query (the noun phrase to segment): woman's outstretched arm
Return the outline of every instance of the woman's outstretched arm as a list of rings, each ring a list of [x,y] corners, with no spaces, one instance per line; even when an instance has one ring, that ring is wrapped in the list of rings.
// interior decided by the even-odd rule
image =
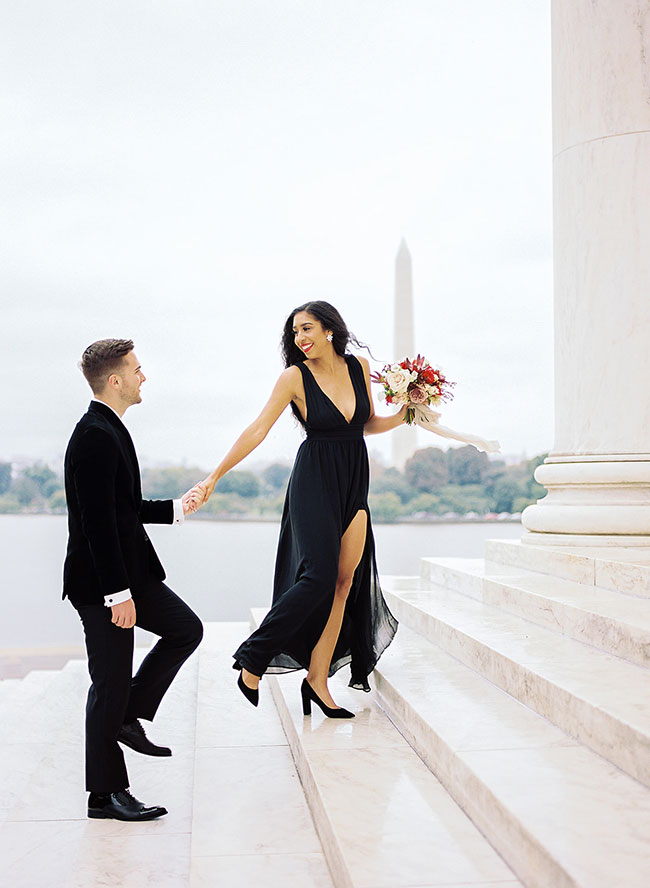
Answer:
[[[240,462],[256,448],[265,438],[276,421],[292,400],[302,398],[302,378],[299,370],[295,365],[286,369],[280,376],[266,404],[258,416],[241,434],[216,468],[197,486],[204,492],[204,502],[211,495],[217,483],[226,473]]]
[[[388,416],[377,416],[374,409],[370,379],[369,363],[367,359],[360,356],[357,357],[363,368],[367,391],[370,404],[370,416],[368,420],[364,425],[364,435],[376,434],[389,431],[403,424],[407,408],[404,406],[395,414]]]

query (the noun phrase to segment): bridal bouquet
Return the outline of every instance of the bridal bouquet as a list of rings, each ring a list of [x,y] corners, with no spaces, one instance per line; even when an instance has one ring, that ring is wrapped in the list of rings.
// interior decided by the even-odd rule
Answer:
[[[406,358],[398,363],[385,365],[380,373],[370,374],[373,381],[383,385],[382,395],[387,404],[407,405],[405,421],[409,426],[416,421],[416,408],[423,408],[454,398],[451,389],[456,383],[448,381],[441,371],[432,367],[425,357],[419,355],[413,360]],[[437,416],[433,411],[428,410],[427,413]]]
[[[471,444],[481,451],[497,453],[500,449],[499,441],[486,440],[474,435],[455,431],[439,424],[440,413],[431,409],[430,405],[435,405],[453,399],[452,387],[456,384],[447,379],[441,371],[432,367],[424,356],[419,355],[414,359],[406,358],[399,362],[385,365],[380,373],[371,373],[371,379],[382,386],[380,397],[384,398],[387,404],[407,405],[405,421],[408,425],[415,424],[443,437],[449,438]]]

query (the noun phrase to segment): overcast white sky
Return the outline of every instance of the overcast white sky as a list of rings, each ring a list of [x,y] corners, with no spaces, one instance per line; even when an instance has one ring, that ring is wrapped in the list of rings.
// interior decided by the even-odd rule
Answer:
[[[384,361],[392,358],[393,259],[404,236],[414,261],[416,347],[457,382],[455,402],[443,412],[443,423],[501,441],[504,453],[538,454],[553,444],[550,80],[550,4],[544,0],[212,0],[110,0],[106,2],[22,0],[4,4],[0,56],[2,127],[2,313],[0,458],[60,459],[75,422],[86,409],[90,394],[76,364],[87,343],[106,336],[132,337],[145,372],[144,402],[125,415],[143,463],[192,463],[211,468],[264,403],[281,368],[278,347],[280,330],[291,308],[309,299],[326,299],[338,307],[349,326]],[[283,417],[250,461],[292,459],[300,439],[291,419]],[[389,435],[369,439],[370,448],[390,453]],[[419,444],[447,446],[447,442],[419,431]]]

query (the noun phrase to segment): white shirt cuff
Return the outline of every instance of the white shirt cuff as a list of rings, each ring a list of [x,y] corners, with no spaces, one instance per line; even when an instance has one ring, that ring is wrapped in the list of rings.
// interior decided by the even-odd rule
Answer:
[[[127,589],[104,597],[104,602],[106,607],[110,607],[114,605],[120,604],[131,599],[132,597],[130,590],[131,589]]]
[[[183,510],[182,499],[173,499],[173,524],[184,524],[185,516]]]

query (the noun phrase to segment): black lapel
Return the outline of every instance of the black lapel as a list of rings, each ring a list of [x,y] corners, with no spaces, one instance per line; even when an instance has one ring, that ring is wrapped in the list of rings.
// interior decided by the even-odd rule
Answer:
[[[141,483],[138,459],[132,439],[128,430],[124,424],[114,411],[102,402],[96,401],[91,401],[89,408],[89,412],[94,413],[98,413],[108,421],[118,434],[119,438],[123,445],[124,452],[133,475],[134,481],[134,492],[137,504],[142,500]]]

